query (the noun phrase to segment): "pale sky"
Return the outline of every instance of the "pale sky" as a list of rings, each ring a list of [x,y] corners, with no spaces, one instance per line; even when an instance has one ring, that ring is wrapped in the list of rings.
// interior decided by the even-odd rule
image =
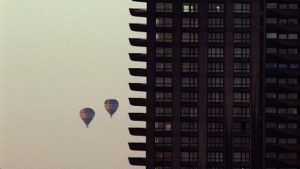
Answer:
[[[144,111],[144,109],[130,106],[127,97],[140,96],[145,94],[129,91],[128,82],[142,82],[146,79],[131,77],[128,72],[128,67],[143,67],[144,63],[134,63],[129,60],[128,52],[143,51],[129,45],[128,37],[143,37],[143,34],[131,32],[128,25],[129,22],[143,22],[144,20],[131,17],[127,8],[141,6],[136,2],[117,0],[0,0],[0,169],[140,169],[144,167],[134,167],[129,165],[128,156],[144,156],[144,153],[130,151],[128,145],[129,141],[135,142],[142,141],[142,138],[130,136],[128,126],[143,126],[143,123],[129,121],[128,112]],[[88,129],[79,117],[79,110],[85,107],[90,107],[94,109],[96,114]],[[120,106],[114,117],[110,118],[106,112],[103,103],[108,98],[115,98],[119,100]]]

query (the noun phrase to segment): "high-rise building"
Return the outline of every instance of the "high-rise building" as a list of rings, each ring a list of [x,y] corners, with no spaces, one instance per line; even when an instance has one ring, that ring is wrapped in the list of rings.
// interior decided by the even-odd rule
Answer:
[[[145,151],[147,158],[133,157],[128,158],[131,164],[145,166],[146,169],[300,169],[300,72],[299,37],[300,28],[299,21],[300,17],[299,0],[158,0],[154,1],[146,0],[133,0],[146,3],[146,9],[130,9],[131,15],[138,17],[146,17],[147,23],[133,23],[129,25],[132,30],[146,33],[146,39],[131,38],[130,43],[134,46],[146,47],[146,53],[129,53],[131,60],[145,62],[146,69],[130,68],[130,75],[147,77],[146,84],[131,83],[130,88],[134,91],[146,91],[146,98],[130,98],[130,104],[134,106],[146,106],[146,113],[129,113],[132,121],[146,121],[146,128],[129,128],[131,135],[146,137],[146,143],[129,143],[130,149],[136,151]]]
[[[265,136],[265,157],[266,169],[300,169],[300,71],[299,67],[300,63],[300,56],[299,52],[300,46],[300,27],[299,22],[300,17],[299,0],[288,0],[282,1],[272,0],[268,0],[266,4],[266,20],[265,18],[266,30],[265,63],[265,125],[266,129]]]

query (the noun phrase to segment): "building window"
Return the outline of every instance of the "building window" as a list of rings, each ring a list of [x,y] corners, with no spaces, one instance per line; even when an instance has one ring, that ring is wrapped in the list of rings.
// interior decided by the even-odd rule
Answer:
[[[248,92],[234,92],[234,102],[250,102],[250,93]]]
[[[223,122],[208,122],[207,125],[207,131],[210,132],[223,132],[224,131],[224,127]]]
[[[167,62],[156,62],[156,72],[171,72],[172,70],[172,64]]]
[[[159,42],[171,42],[172,40],[172,33],[156,33],[156,41]]]
[[[172,27],[172,18],[167,18],[161,17],[163,18],[157,18],[156,21],[156,26],[159,27]]]
[[[160,146],[171,146],[172,144],[172,137],[165,136],[161,137],[157,137],[159,136],[155,137],[155,145]]]
[[[247,134],[250,130],[250,127],[248,122],[244,121],[240,122],[234,122],[233,127],[233,132],[240,133],[246,133],[247,131]]]
[[[198,122],[181,122],[181,131],[184,132],[196,132],[198,130],[197,123]]]
[[[172,123],[170,122],[155,122],[155,131],[171,131],[172,127]]]
[[[250,13],[250,4],[248,3],[234,3],[234,13]]]
[[[251,38],[250,37],[250,33],[234,33],[234,38],[233,42],[236,43],[249,43]]]
[[[250,71],[250,63],[234,63],[234,72],[237,73],[249,73]]]
[[[198,93],[194,92],[182,92],[181,95],[181,101],[184,102],[196,102],[198,101],[197,97],[198,99],[197,95],[198,97]]]
[[[219,102],[223,102],[223,93],[221,92],[209,92],[208,95],[208,102],[215,103]]]
[[[250,158],[249,152],[233,152],[233,162],[240,162],[238,163],[243,162],[249,162]]]
[[[170,77],[156,77],[155,82],[156,80],[155,85],[157,87],[172,87],[172,78]]]
[[[223,162],[224,161],[224,157],[223,152],[208,152],[208,162]]]
[[[162,47],[156,47],[156,57],[172,57],[172,48]]]
[[[248,77],[234,77],[234,87],[235,87],[239,88],[250,87],[250,78]]]
[[[208,87],[212,87],[216,88],[223,87],[224,82],[224,78],[222,77],[209,77],[208,80]]]
[[[194,58],[198,57],[198,48],[188,47],[184,47],[183,49],[182,47],[181,53],[182,51],[182,55],[180,55],[184,58]]]
[[[191,152],[187,151],[189,152],[181,152],[181,161],[184,162],[196,162],[198,159],[197,154],[198,156],[197,152]]]
[[[224,40],[224,34],[222,33],[208,33],[208,42],[213,43],[222,43]]]
[[[182,42],[198,42],[198,33],[188,32],[183,32],[182,35]]]
[[[223,13],[224,11],[224,4],[222,3],[209,3],[208,6],[208,12],[213,13]]]
[[[172,93],[170,92],[156,92],[155,95],[155,100],[158,102],[171,102],[172,100]]]
[[[196,107],[182,107],[181,110],[181,117],[197,117],[198,112],[198,108]]]
[[[172,3],[156,3],[156,12],[172,12]]]
[[[224,111],[223,107],[208,107],[208,111],[207,109],[208,113],[208,117],[223,117],[224,115]]]
[[[250,141],[249,137],[245,136],[239,136],[241,137],[236,136],[234,137],[233,138],[233,146],[236,147],[249,147],[250,145]]]
[[[223,28],[224,26],[224,18],[220,17],[216,18],[208,18],[208,27],[211,28]]]
[[[182,8],[182,12],[187,13],[192,13],[199,12],[198,3],[183,3]]]
[[[250,28],[251,25],[250,18],[234,18],[234,28]]]
[[[211,58],[223,58],[224,56],[224,48],[208,48],[208,57]]]
[[[182,84],[181,82],[181,87],[198,87],[198,78],[196,77],[182,77],[182,82],[181,80]]]
[[[172,115],[172,108],[170,107],[156,107],[155,110],[155,116],[158,117],[171,117]]]
[[[213,62],[214,63],[208,63],[208,72],[218,73],[219,72],[223,72],[224,71],[224,67],[223,63],[219,63],[221,62],[217,63]]]
[[[250,108],[248,107],[234,107],[233,110],[233,117],[237,117],[241,118],[250,117]]]
[[[181,68],[182,72],[198,72],[198,63],[194,62],[182,62],[182,67]]]
[[[181,146],[184,147],[197,147],[198,145],[198,139],[197,137],[189,136],[187,137],[181,137]]]
[[[234,48],[234,57],[237,58],[249,58],[250,56],[250,48]]]
[[[182,18],[182,27],[185,28],[198,28],[198,18]]]
[[[155,160],[158,161],[171,161],[171,152],[165,151],[156,151],[155,154]]]
[[[215,136],[217,137],[208,137],[207,143],[208,147],[224,147],[224,138],[219,136]]]

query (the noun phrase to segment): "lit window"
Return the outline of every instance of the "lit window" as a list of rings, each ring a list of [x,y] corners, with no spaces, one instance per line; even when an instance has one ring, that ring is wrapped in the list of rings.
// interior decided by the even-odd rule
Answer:
[[[183,3],[182,10],[184,13],[190,13],[188,12],[192,13],[199,12],[198,3]]]

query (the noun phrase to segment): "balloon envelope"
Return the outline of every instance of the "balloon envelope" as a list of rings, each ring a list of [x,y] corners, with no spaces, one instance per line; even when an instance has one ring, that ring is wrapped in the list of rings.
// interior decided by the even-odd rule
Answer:
[[[112,118],[112,116],[116,111],[119,105],[118,101],[115,99],[107,99],[104,103],[105,107],[107,111],[110,115]]]
[[[80,111],[80,116],[83,121],[86,125],[87,128],[89,124],[91,121],[92,121],[95,114],[94,110],[90,108],[85,108]]]

